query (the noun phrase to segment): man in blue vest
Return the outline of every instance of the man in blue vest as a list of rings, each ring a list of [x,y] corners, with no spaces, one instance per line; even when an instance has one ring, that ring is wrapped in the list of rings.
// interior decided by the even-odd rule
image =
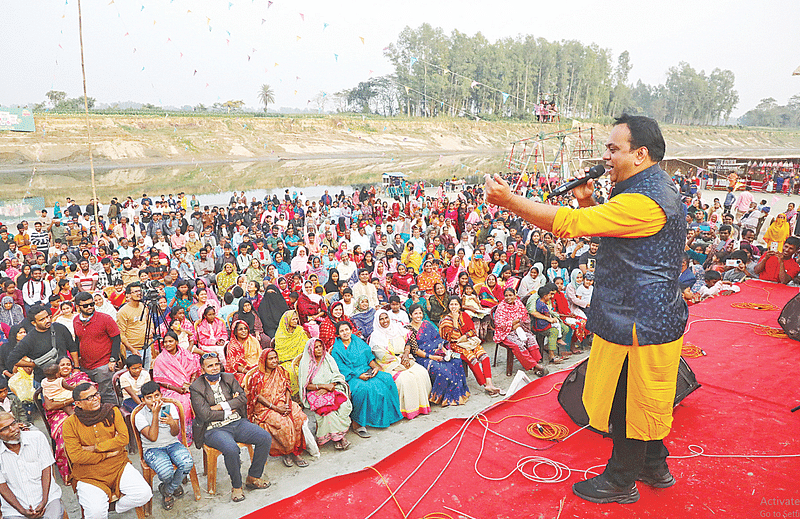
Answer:
[[[592,196],[593,180],[572,190],[580,209],[540,204],[512,194],[508,185],[498,176],[486,179],[487,201],[507,208],[539,227],[565,237],[601,236],[596,262],[595,285],[586,327],[595,334],[587,369],[583,400],[592,427],[611,434],[614,449],[605,470],[599,476],[573,484],[573,492],[581,498],[597,503],[631,503],[640,499],[636,481],[658,488],[672,487],[675,481],[666,463],[668,452],[662,441],[670,431],[678,368],[688,309],[681,295],[678,281],[685,238],[685,223],[679,194],[670,178],[658,165],[665,153],[665,143],[658,124],[651,118],[623,115],[615,123],[607,142],[603,159],[614,186],[607,203],[598,205]]]

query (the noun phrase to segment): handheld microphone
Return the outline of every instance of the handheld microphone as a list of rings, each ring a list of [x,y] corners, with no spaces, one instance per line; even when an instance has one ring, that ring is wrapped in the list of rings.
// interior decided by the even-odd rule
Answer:
[[[547,198],[551,199],[565,194],[578,186],[588,182],[588,180],[597,178],[601,176],[605,173],[605,165],[599,164],[589,168],[584,177],[571,180],[559,186],[550,193]]]

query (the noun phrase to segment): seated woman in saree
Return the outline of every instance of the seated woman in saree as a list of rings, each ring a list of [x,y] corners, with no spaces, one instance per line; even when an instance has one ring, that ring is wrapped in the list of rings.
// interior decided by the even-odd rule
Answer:
[[[320,326],[320,339],[328,352],[337,338],[337,324],[343,321],[349,323],[354,334],[363,338],[360,331],[352,320],[344,314],[344,304],[341,300],[332,304],[329,309],[328,315]]]
[[[306,331],[309,337],[319,337],[319,327],[326,314],[326,307],[322,297],[314,292],[314,285],[310,280],[306,280],[303,284],[303,288],[298,300],[296,306],[301,325]]]
[[[45,418],[49,424],[51,436],[55,442],[55,461],[63,481],[68,481],[70,474],[69,466],[66,455],[65,444],[62,433],[62,427],[64,422],[69,416],[65,408],[74,404],[72,398],[56,402],[47,398],[44,394],[42,395]],[[74,386],[83,383],[91,383],[90,379],[84,372],[75,368],[70,358],[65,356],[58,360],[59,371],[58,376],[64,379],[65,383]]]
[[[217,311],[221,308],[219,304],[216,300],[211,300],[209,296],[213,291],[202,288],[196,288],[196,302],[190,306],[188,315],[192,322],[196,323],[200,321],[206,308],[210,306]]]
[[[526,327],[530,325],[530,317],[525,307],[519,299],[514,289],[510,288],[505,290],[504,299],[497,307],[494,314],[495,331],[494,338],[496,344],[503,343],[510,346],[514,354],[525,370],[534,369],[534,373],[538,376],[543,376],[547,374],[545,368],[539,362],[542,358],[536,338]]]
[[[349,388],[335,361],[319,339],[312,338],[307,343],[300,362],[298,375],[301,401],[305,407],[310,409],[316,414],[316,436],[318,445],[323,445],[329,441],[333,441],[336,450],[345,450],[351,445],[345,436],[350,427],[351,421],[352,404],[349,397]]]
[[[382,371],[368,344],[352,333],[351,324],[341,321],[337,326],[338,336],[330,353],[350,388],[353,409],[351,416],[354,431],[363,438],[370,437],[365,426],[384,428],[403,419],[400,409],[398,389],[390,374]]]
[[[202,350],[197,347],[197,338],[194,324],[187,318],[185,310],[181,306],[176,306],[171,309],[168,329],[174,331],[178,336],[180,346],[189,352],[202,354]]]
[[[247,409],[248,419],[270,433],[272,440],[270,456],[282,456],[284,464],[289,468],[295,464],[299,467],[307,467],[308,463],[299,456],[306,447],[302,427],[307,418],[301,407],[291,399],[290,375],[279,363],[278,355],[274,349],[268,348],[261,352],[256,366],[247,373],[243,386],[247,394]]]
[[[179,346],[177,333],[170,331],[164,335],[162,350],[153,362],[153,380],[162,387],[162,397],[171,398],[179,402],[183,408],[185,418],[187,439],[191,444],[192,438],[192,422],[193,416],[190,399],[189,386],[201,373],[198,356],[185,350]]]
[[[429,399],[431,403],[440,404],[444,407],[452,405],[460,405],[466,403],[470,394],[467,386],[466,377],[461,359],[453,355],[448,343],[442,340],[438,330],[430,321],[425,319],[422,306],[417,304],[410,307],[409,312],[411,320],[406,327],[410,332],[407,338],[407,343],[410,350],[417,358],[417,362],[427,370],[431,380],[432,388]]]
[[[373,329],[369,344],[382,371],[386,372],[392,375],[398,390],[401,412],[405,418],[412,419],[422,414],[430,414],[429,398],[431,391],[431,380],[425,368],[415,362],[414,355],[410,350],[410,344],[406,342],[406,337],[409,333],[403,326],[392,320],[386,310],[378,310],[374,318]]]
[[[419,290],[416,285],[411,285],[409,292],[409,298],[405,301],[404,306],[406,313],[410,315],[410,308],[414,305],[418,305],[421,307],[425,319],[430,321],[430,319],[427,313],[427,308],[428,304],[423,291]]]
[[[238,311],[234,313],[231,322],[240,320],[245,322],[252,337],[257,340],[261,348],[265,348],[269,346],[270,342],[270,338],[264,333],[260,317],[256,313],[252,301],[243,296],[239,301],[238,307]]]
[[[479,287],[484,285],[490,272],[489,266],[484,257],[485,246],[481,245],[478,250],[475,251],[467,269],[470,278],[475,286]]]
[[[434,285],[434,291],[433,295],[429,296],[427,302],[427,307],[429,318],[433,323],[438,324],[443,316],[447,311],[447,305],[449,298],[444,284],[440,282]]]
[[[447,312],[442,318],[439,324],[439,329],[441,337],[450,344],[450,349],[460,355],[462,359],[467,361],[479,385],[483,386],[489,396],[497,396],[501,390],[492,384],[491,363],[488,355],[482,347],[481,342],[476,333],[474,325],[468,314],[462,310],[462,304],[458,298],[452,297],[447,304]]]
[[[498,284],[497,279],[493,274],[489,274],[486,279],[485,283],[478,292],[478,296],[482,307],[491,309],[498,305],[503,298],[503,288]]]
[[[371,307],[367,296],[361,296],[356,301],[354,313],[351,317],[351,320],[355,325],[360,333],[361,337],[368,341],[373,331],[373,327],[375,312],[375,308]]]
[[[264,333],[270,338],[274,338],[282,316],[289,308],[285,300],[278,287],[274,283],[266,286],[261,305],[259,306],[258,315],[261,321]]]
[[[216,309],[209,305],[203,310],[202,319],[196,323],[196,333],[198,341],[198,346],[204,353],[211,352],[216,353],[225,368],[225,364],[224,348],[228,341],[228,337],[224,322],[216,316]]]
[[[235,320],[231,327],[231,338],[227,346],[227,354],[226,363],[229,372],[232,371],[237,381],[242,385],[245,374],[247,373],[257,365],[262,349],[258,340],[250,334],[249,328],[246,322],[241,320]]]
[[[277,353],[279,362],[290,375],[292,394],[297,394],[298,390],[297,379],[297,375],[295,371],[292,367],[293,360],[302,353],[304,347],[309,338],[305,331],[299,323],[299,318],[296,311],[290,309],[282,317],[277,331],[275,337],[275,349]]]
[[[530,267],[529,271],[522,279],[517,290],[517,294],[521,298],[528,296],[537,297],[537,292],[546,282],[546,277],[541,271],[542,265],[541,263],[537,263]]]

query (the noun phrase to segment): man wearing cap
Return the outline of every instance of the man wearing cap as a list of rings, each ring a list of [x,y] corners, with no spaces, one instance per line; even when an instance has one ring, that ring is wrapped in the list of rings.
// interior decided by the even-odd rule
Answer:
[[[590,181],[572,190],[580,209],[536,203],[514,194],[500,176],[486,177],[486,202],[506,207],[539,227],[564,237],[602,236],[596,264],[596,277],[586,326],[594,335],[583,394],[583,403],[592,427],[611,434],[613,449],[608,463],[601,475],[573,484],[573,493],[585,500],[596,503],[632,503],[640,499],[636,481],[658,488],[666,488],[676,483],[666,462],[668,452],[662,439],[670,433],[679,361],[689,311],[680,291],[679,276],[686,235],[684,211],[679,192],[671,179],[657,164],[663,159],[666,145],[657,122],[649,118],[624,114],[614,122],[603,157],[615,186],[606,204],[598,205],[593,198],[594,181]]]

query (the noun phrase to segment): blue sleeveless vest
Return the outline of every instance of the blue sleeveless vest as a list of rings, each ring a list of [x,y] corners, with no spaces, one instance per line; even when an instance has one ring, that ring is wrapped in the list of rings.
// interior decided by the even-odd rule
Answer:
[[[635,323],[638,343],[642,345],[661,344],[673,341],[682,336],[688,317],[688,308],[681,294],[678,281],[686,238],[685,221],[679,192],[667,174],[656,164],[615,185],[610,198],[622,193],[635,193],[644,195],[656,202],[666,214],[666,222],[662,229],[653,236],[640,238],[625,238],[603,237],[597,255],[594,290],[587,314],[587,328],[609,342],[623,345],[633,345],[632,331]]]

